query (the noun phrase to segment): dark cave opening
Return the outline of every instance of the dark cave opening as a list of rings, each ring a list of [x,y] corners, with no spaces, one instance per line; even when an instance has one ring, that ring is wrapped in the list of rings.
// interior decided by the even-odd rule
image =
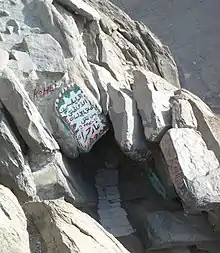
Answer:
[[[118,181],[117,185],[120,195],[120,207],[124,209],[127,214],[128,219],[134,231],[128,236],[116,236],[119,241],[132,252],[143,252],[140,250],[136,250],[136,248],[141,248],[137,241],[140,240],[141,244],[146,248],[150,245],[146,237],[147,232],[146,229],[146,213],[161,210],[181,210],[182,206],[178,199],[174,199],[168,200],[163,198],[154,188],[148,177],[148,173],[150,168],[154,171],[157,164],[154,157],[149,161],[143,164],[138,163],[126,157],[121,150],[114,137],[114,132],[111,128],[94,146],[90,152],[85,154],[81,154],[77,161],[79,163],[82,170],[82,177],[95,187],[96,187],[96,176],[99,170],[116,170],[118,175]],[[97,203],[95,206],[87,208],[82,208],[81,210],[87,213],[94,218],[100,223],[99,206],[99,197],[97,192]],[[138,238],[138,240],[132,238]]]

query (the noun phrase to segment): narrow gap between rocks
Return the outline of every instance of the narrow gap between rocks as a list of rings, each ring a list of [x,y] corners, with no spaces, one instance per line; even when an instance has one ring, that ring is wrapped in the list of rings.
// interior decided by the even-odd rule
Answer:
[[[90,182],[96,190],[97,194],[97,206],[81,209],[97,220],[104,228],[112,234],[132,253],[140,253],[144,252],[144,248],[148,248],[148,241],[146,241],[146,230],[145,221],[146,213],[158,210],[166,210],[170,211],[181,210],[182,207],[179,201],[169,201],[164,199],[153,187],[149,179],[149,171],[150,167],[154,171],[154,163],[138,164],[126,157],[120,149],[115,139],[113,130],[109,130],[109,132],[98,141],[89,153],[83,154],[77,159],[82,169],[82,175],[85,180]]]

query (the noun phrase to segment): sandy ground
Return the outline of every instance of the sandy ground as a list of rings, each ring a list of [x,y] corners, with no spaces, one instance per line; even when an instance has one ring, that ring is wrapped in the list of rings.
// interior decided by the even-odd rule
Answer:
[[[220,27],[220,0],[110,0],[114,3],[127,12],[132,18],[143,22],[160,38],[163,43],[169,46],[174,57],[180,69],[182,87],[186,88],[202,98],[215,112],[220,114]]]

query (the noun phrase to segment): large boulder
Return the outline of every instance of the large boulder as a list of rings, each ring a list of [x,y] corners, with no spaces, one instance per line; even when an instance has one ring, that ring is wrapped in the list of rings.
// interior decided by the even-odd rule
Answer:
[[[29,238],[27,230],[27,221],[24,213],[17,199],[9,189],[0,185],[0,218],[1,222],[0,223],[0,232],[1,252],[8,253],[30,253],[29,242]]]
[[[183,89],[175,92],[176,96],[186,100],[191,104],[193,111],[194,114],[198,124],[198,126],[197,130],[201,133],[203,138],[206,143],[207,147],[214,152],[219,161],[220,161],[220,132],[219,130],[220,118],[212,112],[210,108],[199,98],[195,95],[188,91],[188,90]]]
[[[142,121],[144,127],[145,135],[146,139],[150,141],[159,141],[163,135],[171,126],[171,112],[169,100],[174,93],[175,87],[170,84],[164,79],[157,75],[149,71],[143,71],[137,70],[133,72],[134,76],[133,92]]]
[[[199,133],[193,129],[185,128],[174,128],[176,129],[171,129],[165,134],[160,143],[160,146],[166,160],[171,179],[178,194],[186,206],[186,208],[197,210],[210,210],[218,208],[220,203],[220,176],[219,163],[213,151],[208,150],[207,146]]]
[[[43,151],[50,152],[54,150],[59,149],[58,145],[48,130],[40,114],[28,95],[21,83],[20,84],[19,80],[9,68],[6,68],[2,73],[0,77],[0,96],[1,100],[6,108],[12,116],[23,138],[29,147],[33,152],[41,152]]]
[[[45,243],[46,251],[50,253],[54,252],[85,253],[89,252],[94,253],[100,252],[113,253],[129,253],[113,236],[106,231],[94,220],[91,217],[75,208],[74,206],[61,200],[57,200],[55,201],[33,202],[29,202],[25,204],[24,209],[29,214],[40,233]]]

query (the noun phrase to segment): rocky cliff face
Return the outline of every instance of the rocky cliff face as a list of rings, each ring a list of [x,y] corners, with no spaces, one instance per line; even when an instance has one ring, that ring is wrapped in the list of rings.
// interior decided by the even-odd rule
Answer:
[[[0,0],[0,154],[1,214],[0,237],[3,247],[3,252],[55,252],[59,253],[70,252],[129,252],[139,253],[148,250],[157,250],[157,252],[215,252],[218,235],[213,231],[213,227],[218,228],[218,212],[220,201],[219,148],[220,136],[217,125],[219,120],[203,102],[194,95],[180,87],[177,67],[167,47],[143,24],[132,20],[123,12],[108,1],[92,0]]]

